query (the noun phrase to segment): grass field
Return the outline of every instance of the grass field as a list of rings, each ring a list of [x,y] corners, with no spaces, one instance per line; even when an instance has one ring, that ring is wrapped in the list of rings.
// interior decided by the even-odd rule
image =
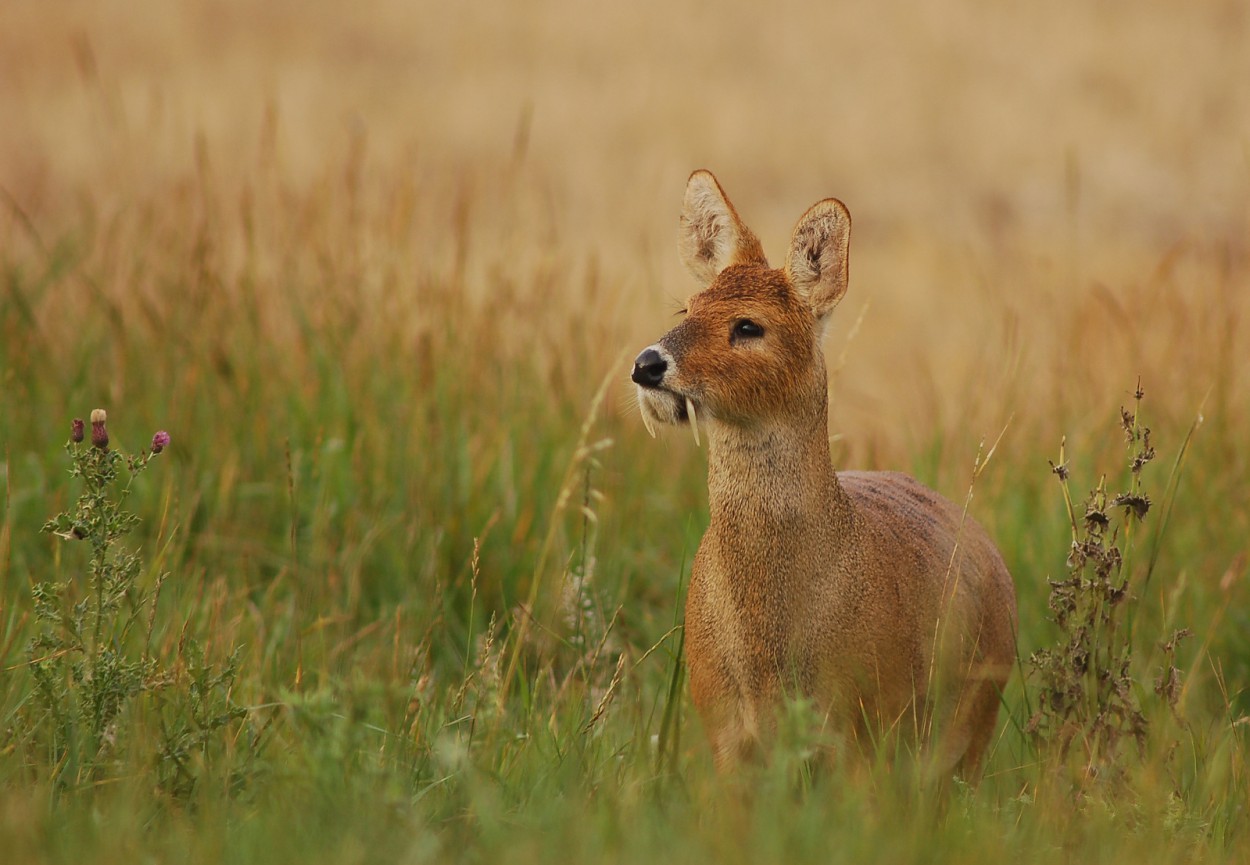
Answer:
[[[742,5],[644,1],[600,10],[562,0],[501,5],[406,3],[14,2],[0,6],[0,854],[2,862],[820,861],[1171,862],[1249,860],[1250,491],[1250,15],[1238,2],[1051,4],[1043,9],[971,2]],[[705,454],[683,435],[646,436],[626,376],[634,354],[664,332],[694,286],[676,259],[676,219],[685,177],[711,167],[777,262],[799,213],[834,194],[855,214],[850,289],[827,338],[834,458],[841,467],[903,469],[963,503],[997,540],[1018,585],[1021,657],[983,783],[938,795],[916,783],[906,754],[812,771],[801,705],[789,707],[775,760],[735,781],[716,776],[679,675],[680,611],[690,561],[706,521]],[[1052,466],[1064,444],[1077,509],[1103,474],[1114,492],[1131,482],[1121,417],[1140,378],[1156,457],[1140,475],[1154,508],[1121,536],[1130,599],[1095,642],[1124,646],[1147,734],[1103,747],[1081,727],[1067,755],[1030,727],[1043,687],[1028,659],[1071,636],[1051,620],[1048,581],[1065,578],[1073,528]],[[128,505],[143,521],[120,543],[141,555],[116,614],[138,611],[138,629],[93,643],[150,665],[104,727],[48,709],[32,666],[44,631],[31,589],[55,582],[62,625],[92,611],[91,546],[39,532],[83,492],[63,450],[72,420],[106,407],[114,449],[138,453],[161,428],[173,442],[135,481]],[[53,682],[71,706],[104,686],[91,666]],[[1194,633],[1175,650],[1178,686],[1155,688],[1173,657],[1161,646],[1178,627]]]

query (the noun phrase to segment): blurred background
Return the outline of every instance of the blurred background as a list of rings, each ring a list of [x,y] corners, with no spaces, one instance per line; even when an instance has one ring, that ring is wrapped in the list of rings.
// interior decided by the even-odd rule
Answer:
[[[725,4],[678,2],[612,7],[544,0],[486,6],[377,0],[359,4],[272,2],[9,3],[2,14],[5,188],[34,212],[57,206],[68,183],[107,181],[130,188],[167,182],[192,162],[197,142],[224,165],[253,162],[268,133],[279,136],[277,154],[294,178],[315,176],[334,152],[359,147],[389,169],[442,177],[515,159],[528,162],[547,188],[549,231],[584,230],[604,246],[631,248],[654,232],[667,243],[672,204],[690,167],[711,166],[736,191],[775,247],[807,198],[835,193],[849,200],[867,230],[919,230],[966,243],[1013,231],[1065,235],[1074,219],[1109,235],[1107,243],[1163,243],[1196,231],[1244,239],[1250,102],[1249,12],[1235,0],[1183,4],[1107,2],[1008,8],[976,1]]]

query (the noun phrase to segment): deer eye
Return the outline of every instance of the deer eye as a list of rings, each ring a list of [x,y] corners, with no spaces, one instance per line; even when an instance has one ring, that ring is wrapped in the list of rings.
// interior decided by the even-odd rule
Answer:
[[[734,340],[741,338],[751,339],[762,337],[764,333],[763,327],[753,321],[746,319],[740,319],[732,326],[731,336]]]

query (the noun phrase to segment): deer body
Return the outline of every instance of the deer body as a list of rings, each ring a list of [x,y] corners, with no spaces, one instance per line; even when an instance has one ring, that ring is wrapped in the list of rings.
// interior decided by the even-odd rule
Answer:
[[[826,375],[820,341],[826,317],[846,290],[850,219],[843,204],[831,199],[818,203],[799,220],[785,268],[773,270],[710,172],[696,172],[689,181],[682,219],[685,262],[707,287],[689,301],[686,319],[638,357],[633,374],[646,423],[703,423],[709,437],[709,526],[695,559],[686,607],[686,654],[693,697],[719,765],[725,768],[767,746],[784,696],[806,696],[832,727],[866,743],[894,733],[917,738],[933,750],[938,768],[975,777],[996,723],[1000,692],[1014,661],[1015,603],[1013,583],[992,541],[962,509],[905,475],[885,472],[834,472],[828,445]]]

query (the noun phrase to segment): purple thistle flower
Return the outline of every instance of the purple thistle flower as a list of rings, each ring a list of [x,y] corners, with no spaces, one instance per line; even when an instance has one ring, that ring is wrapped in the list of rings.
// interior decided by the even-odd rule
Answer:
[[[107,415],[104,409],[96,409],[91,412],[90,418],[92,427],[92,443],[95,447],[106,450],[109,443],[109,438],[106,426]]]
[[[75,443],[80,443],[84,440],[85,424],[81,418],[76,418],[72,421],[71,432],[71,440]]]
[[[159,454],[171,443],[171,437],[166,431],[162,430],[155,433],[152,439],[151,446],[151,450],[153,454]]]

